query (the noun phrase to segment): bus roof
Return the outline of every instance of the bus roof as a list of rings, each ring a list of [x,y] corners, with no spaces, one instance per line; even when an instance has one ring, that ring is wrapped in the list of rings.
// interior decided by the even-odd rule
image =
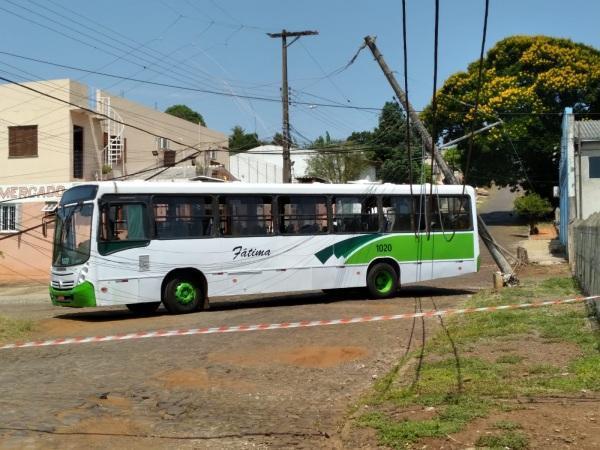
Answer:
[[[193,181],[139,181],[110,181],[83,183],[81,184],[98,185],[98,196],[111,193],[134,194],[237,194],[359,194],[411,194],[410,185],[398,185],[389,183],[379,184],[328,184],[320,183],[304,184],[300,183],[284,184],[275,184],[271,183],[253,184],[240,182],[208,183]],[[433,194],[461,194],[463,190],[463,185],[433,185]],[[429,194],[431,184],[412,185],[412,191],[414,195]],[[472,186],[466,186],[464,193],[470,196],[476,195]]]

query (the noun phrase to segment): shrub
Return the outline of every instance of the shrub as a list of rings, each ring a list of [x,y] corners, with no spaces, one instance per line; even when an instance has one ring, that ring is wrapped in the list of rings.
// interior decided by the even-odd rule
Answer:
[[[552,211],[552,207],[549,201],[536,193],[532,193],[518,198],[514,201],[514,207],[517,213],[522,216],[528,221],[530,228],[530,234],[537,234],[538,232],[536,225],[542,219]]]

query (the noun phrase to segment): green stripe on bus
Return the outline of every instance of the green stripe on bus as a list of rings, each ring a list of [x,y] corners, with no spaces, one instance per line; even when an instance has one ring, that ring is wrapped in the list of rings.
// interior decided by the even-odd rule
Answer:
[[[315,255],[323,265],[333,254],[338,258],[342,257],[346,257],[364,244],[374,239],[376,239],[382,235],[378,233],[374,233],[376,234],[361,235],[346,239],[324,248],[315,254]]]
[[[414,261],[451,260],[474,259],[474,247],[473,232],[460,234],[431,234],[428,239],[426,235],[416,236],[412,234],[387,236],[368,242],[347,256],[346,264],[367,264],[377,257],[391,257],[400,262]]]

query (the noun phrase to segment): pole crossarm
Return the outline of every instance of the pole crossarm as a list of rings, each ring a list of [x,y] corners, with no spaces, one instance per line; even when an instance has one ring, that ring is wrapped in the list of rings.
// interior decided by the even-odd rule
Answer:
[[[364,39],[365,43],[371,51],[395,93],[398,99],[414,125],[422,139],[426,152],[434,158],[444,177],[444,184],[460,184],[451,169],[446,162],[435,144],[431,135],[408,100],[406,94],[399,85],[392,72],[379,51],[375,43],[375,38],[367,35]],[[480,236],[503,275],[504,283],[515,283],[517,279],[511,266],[500,250],[498,245],[480,215],[477,215],[478,230]]]

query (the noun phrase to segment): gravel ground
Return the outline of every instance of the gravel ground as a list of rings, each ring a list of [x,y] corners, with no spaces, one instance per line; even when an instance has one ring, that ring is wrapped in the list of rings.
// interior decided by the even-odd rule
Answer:
[[[179,337],[2,351],[0,355],[0,448],[167,448],[341,448],[348,445],[339,438],[346,416],[362,393],[404,354],[409,342],[415,347],[436,330],[436,319],[395,321],[295,329]],[[137,319],[124,309],[72,310],[51,307],[44,286],[0,286],[0,314],[36,320],[35,338],[100,335],[146,330],[298,321],[412,312],[419,308],[432,309],[434,300],[438,308],[454,307],[477,288],[490,287],[494,263],[482,246],[482,270],[476,274],[403,288],[397,298],[381,301],[368,300],[359,293],[333,297],[318,293],[212,301],[211,311],[182,316],[159,315]],[[504,246],[512,245],[525,228],[499,225],[491,229]]]

